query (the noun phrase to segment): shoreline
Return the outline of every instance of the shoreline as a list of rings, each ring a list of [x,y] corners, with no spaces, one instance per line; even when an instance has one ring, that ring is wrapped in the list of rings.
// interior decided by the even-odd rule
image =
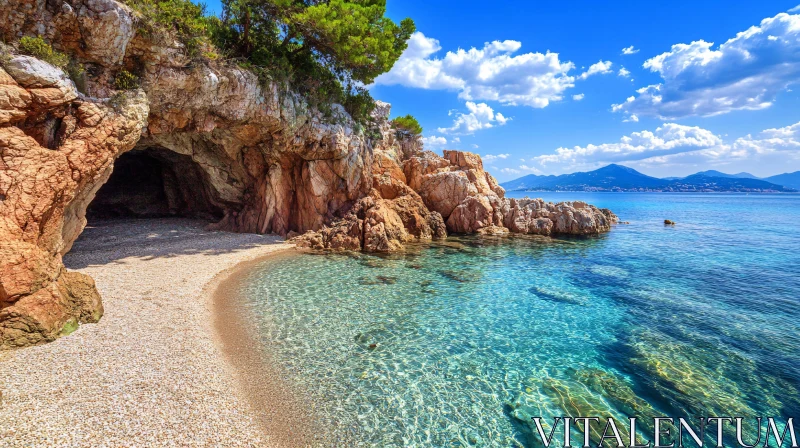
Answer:
[[[91,223],[64,259],[67,268],[93,276],[103,299],[105,314],[98,323],[82,325],[73,333],[49,343],[0,353],[0,440],[3,446],[253,446],[296,446],[296,428],[284,426],[292,417],[308,415],[308,408],[287,409],[274,401],[264,405],[284,417],[266,433],[261,419],[251,405],[221,342],[212,294],[223,281],[235,279],[249,264],[294,247],[275,235],[240,234],[205,230],[205,222],[178,218],[139,220],[120,220]]]
[[[213,312],[213,325],[216,341],[227,363],[232,369],[241,395],[247,402],[257,425],[264,431],[277,446],[288,447],[326,446],[327,434],[319,429],[323,426],[314,414],[315,404],[304,394],[291,385],[291,381],[271,357],[270,352],[259,343],[257,326],[254,321],[245,318],[243,299],[237,291],[254,267],[268,259],[297,256],[289,251],[292,247],[242,262],[220,272],[204,287],[204,296],[210,301]]]

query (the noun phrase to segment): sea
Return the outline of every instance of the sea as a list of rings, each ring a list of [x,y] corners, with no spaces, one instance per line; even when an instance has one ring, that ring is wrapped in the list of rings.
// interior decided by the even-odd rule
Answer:
[[[358,253],[292,254],[267,259],[251,268],[238,288],[246,318],[256,323],[258,345],[282,366],[295,387],[312,399],[315,409],[297,409],[319,414],[341,445],[392,447],[542,446],[532,418],[540,416],[548,433],[557,417],[611,417],[626,426],[630,416],[645,422],[637,429],[636,440],[653,440],[652,417],[665,416],[697,422],[708,416],[744,417],[744,441],[751,445],[757,439],[756,417],[775,417],[781,430],[787,418],[800,415],[800,195],[534,192],[510,192],[510,197],[540,197],[553,202],[580,200],[614,211],[624,222],[603,235],[589,237],[451,236],[447,240],[410,246],[405,252],[387,255]],[[725,446],[738,446],[730,424],[724,431]],[[572,427],[574,445],[582,445],[585,428]],[[591,440],[596,443],[603,428],[589,428]],[[552,446],[564,444],[557,434]],[[664,226],[665,218],[677,224]],[[794,425],[800,437],[800,420]],[[629,429],[620,430],[627,440]]]

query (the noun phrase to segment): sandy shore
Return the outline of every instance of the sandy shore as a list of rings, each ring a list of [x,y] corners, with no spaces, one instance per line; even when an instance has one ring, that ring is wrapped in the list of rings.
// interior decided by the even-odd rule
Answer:
[[[213,308],[224,309],[224,297],[217,296],[215,305],[210,292],[222,283],[235,265],[289,248],[280,238],[273,236],[204,231],[202,222],[178,219],[103,222],[87,229],[64,260],[67,267],[93,276],[103,298],[106,313],[99,323],[81,326],[75,333],[49,344],[0,354],[0,389],[3,395],[0,413],[0,446],[288,446],[306,444],[296,437],[302,420],[291,417],[302,413],[277,375],[267,370],[262,377],[271,378],[253,387],[260,391],[261,412],[253,412],[253,399],[242,393],[248,365],[252,374],[256,364],[243,330],[215,331],[237,323],[229,312],[215,318]]]

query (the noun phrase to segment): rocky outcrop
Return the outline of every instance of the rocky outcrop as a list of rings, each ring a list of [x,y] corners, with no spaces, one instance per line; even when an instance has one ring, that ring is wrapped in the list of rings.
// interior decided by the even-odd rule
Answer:
[[[546,204],[532,200],[507,200],[494,178],[484,171],[478,155],[446,150],[443,157],[424,151],[419,138],[399,138],[389,124],[389,104],[378,103],[368,133],[335,104],[331,118],[309,108],[301,98],[276,84],[264,84],[254,74],[233,64],[189,59],[180,42],[144,26],[131,9],[113,0],[10,0],[0,5],[1,37],[8,43],[27,35],[39,35],[86,67],[80,90],[64,71],[30,56],[0,53],[0,349],[41,343],[73,330],[78,323],[97,321],[103,309],[91,279],[65,270],[60,260],[86,225],[85,213],[97,194],[104,196],[91,206],[142,215],[179,213],[218,218],[212,227],[232,231],[297,235],[298,245],[320,249],[395,251],[407,243],[445,237],[450,232],[582,234],[606,231],[615,217],[582,203]],[[148,165],[149,182],[129,182],[132,189],[146,183],[150,191],[114,196],[113,186],[142,174],[132,171],[119,178],[121,170],[133,170]],[[123,70],[137,74],[141,88],[117,92],[113,78]]]
[[[606,232],[619,220],[609,209],[602,210],[582,202],[547,203],[540,199],[510,199],[504,197],[504,190],[490,174],[484,171],[480,157],[471,153],[445,150],[442,158],[431,152],[423,152],[404,160],[404,173],[410,186],[418,191],[427,207],[440,213],[446,221],[448,231],[458,233],[503,233],[503,228],[515,233],[546,235],[568,234],[573,235],[585,235]]]
[[[102,314],[102,306],[92,280],[82,274],[65,272],[60,256],[68,250],[85,225],[84,212],[95,191],[107,180],[113,168],[114,159],[121,153],[134,147],[145,125],[148,112],[146,98],[140,91],[119,96],[118,109],[99,101],[80,99],[73,83],[60,69],[28,56],[16,56],[3,62],[0,89],[5,126],[0,127],[0,347],[27,345],[48,341],[75,328],[79,322],[96,322]]]

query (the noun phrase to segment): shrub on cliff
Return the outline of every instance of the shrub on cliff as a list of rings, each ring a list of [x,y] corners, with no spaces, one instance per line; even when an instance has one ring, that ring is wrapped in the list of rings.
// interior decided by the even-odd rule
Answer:
[[[407,46],[407,41],[416,28],[411,19],[404,19],[398,24],[385,16],[387,0],[223,0],[221,17],[206,16],[204,7],[189,0],[123,0],[141,14],[140,31],[148,33],[160,29],[173,33],[185,44],[189,56],[201,56],[213,60],[220,56],[234,59],[266,81],[286,83],[306,98],[310,104],[325,113],[331,111],[330,104],[339,102],[358,123],[368,122],[374,103],[364,85],[369,84],[380,74],[390,70]],[[212,43],[217,51],[210,49]]]
[[[208,18],[205,13],[205,6],[188,0],[122,0],[140,14],[139,31],[151,35],[160,30],[172,33],[183,43],[190,57],[196,56],[200,47],[204,44],[208,44]]]
[[[40,37],[23,36],[19,41],[19,51],[24,54],[35,57],[59,68],[66,68],[69,63],[69,56],[54,50],[45,40]]]
[[[421,135],[423,130],[416,118],[409,114],[409,115],[398,117],[392,120],[391,124],[399,136],[408,137]]]
[[[114,86],[116,90],[131,90],[139,87],[139,78],[135,75],[126,70],[122,69],[115,75],[114,82]]]
[[[404,19],[398,24],[385,17],[386,0],[223,0],[223,13],[220,19],[209,21],[209,30],[216,46],[228,50],[230,56],[241,57],[254,66],[263,68],[272,79],[288,81],[294,88],[309,99],[311,104],[318,107],[331,103],[340,103],[359,122],[367,122],[374,102],[362,85],[371,83],[377,76],[389,70],[406,48],[408,38],[416,30],[412,19]]]

